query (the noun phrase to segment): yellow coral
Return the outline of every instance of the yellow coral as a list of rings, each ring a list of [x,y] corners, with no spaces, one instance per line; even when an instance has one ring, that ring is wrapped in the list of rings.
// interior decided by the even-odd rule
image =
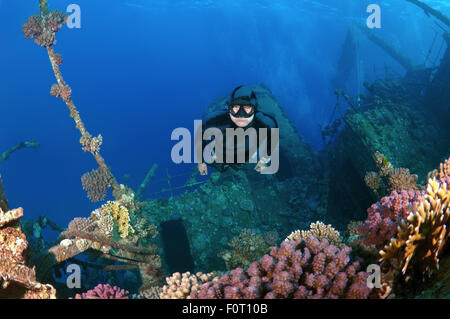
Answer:
[[[411,267],[413,259],[416,267],[423,273],[429,275],[439,267],[439,256],[449,235],[450,211],[449,205],[450,197],[450,193],[445,182],[440,183],[434,178],[428,182],[426,200],[421,203],[417,211],[410,213],[407,219],[400,224],[398,234],[396,238],[380,252],[381,260],[386,260],[394,259],[401,268],[404,275]]]
[[[119,234],[121,238],[126,238],[130,234],[134,233],[134,229],[130,226],[130,219],[128,209],[124,206],[120,205],[117,201],[109,201],[103,205],[101,209],[111,214],[115,224],[117,225]]]

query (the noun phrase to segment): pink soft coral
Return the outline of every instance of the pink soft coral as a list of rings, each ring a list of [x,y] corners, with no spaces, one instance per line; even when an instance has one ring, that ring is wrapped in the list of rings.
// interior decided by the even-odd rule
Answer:
[[[308,298],[312,299],[325,298],[367,298],[370,291],[366,284],[368,273],[359,271],[359,262],[350,263],[350,248],[345,246],[341,249],[328,243],[327,238],[320,241],[311,236],[304,240],[283,242],[280,247],[274,247],[269,254],[264,255],[259,261],[253,262],[246,271],[240,268],[236,268],[216,281],[204,283],[199,290],[191,293],[191,298],[204,299],[216,298],[237,299],[243,299],[264,298],[268,299],[283,298]]]
[[[128,292],[116,286],[113,287],[109,284],[99,284],[94,288],[84,293],[75,295],[75,299],[128,299]]]
[[[358,230],[360,234],[366,236],[363,241],[368,246],[374,246],[378,249],[383,248],[390,240],[396,236],[399,223],[402,219],[406,219],[409,213],[418,207],[419,203],[424,199],[424,191],[419,191],[410,190],[398,193],[394,191],[388,196],[383,197],[380,201],[374,204],[367,210],[368,214],[368,217],[364,224],[359,227]]]

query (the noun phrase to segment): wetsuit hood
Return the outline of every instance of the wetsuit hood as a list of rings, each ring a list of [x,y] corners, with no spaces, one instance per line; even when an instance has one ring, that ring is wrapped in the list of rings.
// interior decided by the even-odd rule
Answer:
[[[233,90],[230,101],[228,102],[228,106],[237,105],[235,104],[242,105],[251,105],[255,107],[256,109],[258,102],[257,104],[257,99],[255,94],[254,92],[250,87],[246,86],[239,86]]]

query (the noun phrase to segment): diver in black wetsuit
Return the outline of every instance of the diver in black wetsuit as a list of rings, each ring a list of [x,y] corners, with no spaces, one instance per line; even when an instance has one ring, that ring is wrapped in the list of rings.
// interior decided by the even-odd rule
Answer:
[[[222,141],[218,143],[215,132],[211,137],[214,142],[209,142],[203,138],[201,143],[202,149],[196,148],[196,155],[199,160],[198,169],[201,175],[207,175],[207,165],[203,160],[223,173],[229,167],[237,169],[239,165],[247,162],[256,163],[255,170],[264,174],[271,174],[267,168],[273,166],[272,158],[276,159],[276,170],[278,170],[278,156],[271,154],[275,149],[278,153],[278,125],[274,116],[259,109],[256,94],[248,87],[240,86],[235,89],[231,95],[231,99],[227,103],[228,109],[210,114],[203,120],[202,128],[196,131],[204,136],[205,131],[212,128],[222,135]],[[243,138],[239,143],[239,138],[234,135],[239,130],[245,134],[245,139]],[[214,144],[208,148],[209,143]],[[231,139],[235,142],[228,143]]]

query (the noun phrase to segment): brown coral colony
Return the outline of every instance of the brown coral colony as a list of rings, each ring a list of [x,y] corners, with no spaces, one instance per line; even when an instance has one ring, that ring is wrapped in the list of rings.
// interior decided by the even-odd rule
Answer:
[[[52,46],[56,43],[55,36],[55,32],[59,31],[62,26],[65,22],[67,18],[67,15],[57,10],[50,12],[48,16],[41,17],[40,15],[34,15],[30,17],[26,23],[22,26],[22,30],[26,38],[34,39],[35,43],[41,46],[46,47]]]

